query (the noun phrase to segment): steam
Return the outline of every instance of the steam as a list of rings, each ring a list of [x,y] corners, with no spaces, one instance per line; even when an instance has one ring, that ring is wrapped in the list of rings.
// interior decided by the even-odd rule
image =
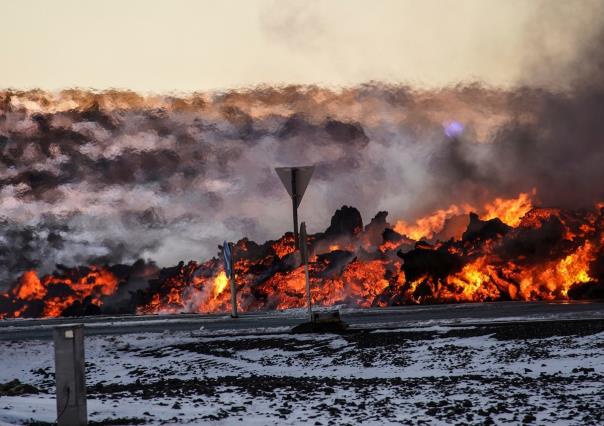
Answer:
[[[219,242],[247,237],[261,241],[279,236],[290,228],[290,202],[272,168],[279,165],[316,164],[316,170],[301,206],[300,215],[312,232],[324,230],[332,213],[342,205],[356,205],[367,220],[381,210],[389,210],[389,218],[411,220],[436,209],[462,203],[479,205],[497,196],[513,196],[536,188],[540,205],[572,208],[589,207],[604,199],[604,127],[601,122],[604,105],[604,67],[597,48],[604,46],[601,36],[582,48],[582,64],[571,91],[559,92],[527,87],[504,91],[475,84],[433,91],[417,91],[408,87],[375,83],[337,90],[311,86],[261,87],[222,93],[196,93],[184,96],[145,96],[125,91],[96,92],[76,89],[57,92],[6,90],[0,93],[0,219],[0,282],[6,285],[27,268],[49,273],[57,263],[67,264],[132,262],[139,258],[151,258],[163,265],[213,256]]]

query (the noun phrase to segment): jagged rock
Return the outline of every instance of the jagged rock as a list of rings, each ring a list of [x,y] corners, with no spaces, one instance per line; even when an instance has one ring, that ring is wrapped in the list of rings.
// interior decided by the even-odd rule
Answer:
[[[384,242],[389,241],[394,242],[398,241],[403,238],[403,235],[402,235],[390,228],[386,228],[383,233],[382,235]]]
[[[408,281],[413,281],[423,276],[429,276],[435,278],[444,278],[450,274],[460,271],[463,265],[463,261],[460,256],[453,254],[442,248],[437,250],[431,248],[425,243],[417,245],[415,249],[405,253],[399,252],[396,254],[404,260],[402,268]]]
[[[470,213],[470,222],[466,230],[462,236],[462,240],[465,241],[486,240],[494,238],[498,236],[505,235],[511,228],[500,220],[501,219],[496,218],[486,221],[482,221],[476,213]]]
[[[330,225],[326,230],[324,234],[328,237],[349,236],[357,234],[363,229],[363,224],[361,214],[356,208],[347,206],[342,206],[342,208],[338,209],[332,217]]]

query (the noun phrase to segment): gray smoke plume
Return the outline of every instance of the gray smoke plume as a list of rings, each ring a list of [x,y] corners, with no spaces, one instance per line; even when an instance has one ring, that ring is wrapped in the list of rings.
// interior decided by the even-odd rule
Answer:
[[[184,96],[145,96],[125,91],[96,92],[76,89],[57,92],[4,90],[0,95],[0,282],[6,285],[24,270],[35,268],[49,273],[56,263],[66,264],[131,262],[138,258],[152,258],[163,266],[190,259],[202,259],[215,254],[217,243],[246,236],[256,240],[275,239],[290,228],[290,203],[273,166],[316,164],[316,171],[299,212],[313,232],[325,229],[333,212],[344,204],[358,207],[366,220],[385,209],[392,223],[398,218],[410,220],[439,208],[461,203],[480,205],[497,196],[509,197],[535,189],[541,205],[580,208],[604,200],[604,124],[604,66],[601,52],[604,45],[602,35],[578,49],[576,78],[570,91],[553,91],[532,87],[503,90],[468,84],[436,91],[418,91],[408,87],[375,83],[337,90],[311,86],[259,87],[222,93],[196,93]]]

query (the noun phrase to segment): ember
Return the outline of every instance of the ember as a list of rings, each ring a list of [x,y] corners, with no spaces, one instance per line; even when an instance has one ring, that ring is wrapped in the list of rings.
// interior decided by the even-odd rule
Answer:
[[[411,225],[399,220],[393,227],[386,221],[387,212],[380,212],[368,225],[363,226],[360,214],[355,208],[345,206],[337,211],[327,231],[309,236],[311,291],[314,305],[341,305],[363,307],[426,303],[475,302],[505,300],[559,300],[604,297],[604,210],[600,205],[593,211],[570,211],[532,207],[533,191],[511,199],[497,198],[480,209],[465,205],[448,207],[418,220]],[[64,316],[135,312],[141,314],[191,312],[227,312],[230,308],[230,291],[226,275],[219,257],[201,263],[193,261],[157,271],[140,261],[133,265],[96,266],[73,268],[60,267],[58,272],[40,277],[33,271],[26,271],[9,291],[0,295],[0,318]],[[235,271],[238,290],[238,307],[242,312],[304,307],[304,275],[291,232],[278,239],[260,245],[244,238],[234,245]],[[464,219],[464,228],[445,240],[440,238],[455,218]],[[139,284],[135,292],[132,283],[138,280]]]

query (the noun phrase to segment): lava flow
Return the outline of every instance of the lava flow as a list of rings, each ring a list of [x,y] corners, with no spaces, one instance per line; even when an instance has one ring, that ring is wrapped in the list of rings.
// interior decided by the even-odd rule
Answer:
[[[387,222],[387,212],[380,212],[364,227],[358,209],[345,206],[336,212],[327,230],[309,236],[311,293],[313,304],[325,306],[340,305],[362,307],[428,303],[474,302],[510,300],[559,300],[604,298],[604,208],[600,204],[593,210],[570,211],[532,207],[533,192],[521,194],[515,199],[498,198],[478,209],[468,205],[454,205],[438,211],[411,224],[401,221],[392,226]],[[190,312],[224,312],[230,309],[230,290],[220,257],[216,257],[202,263],[192,261],[161,270],[151,263],[139,261],[132,265],[113,265],[70,268],[62,267],[53,274],[39,277],[34,270],[25,272],[9,291],[0,295],[0,318],[73,316],[106,313],[131,313],[144,314]],[[299,255],[294,249],[293,235],[289,232],[276,241],[268,241],[260,245],[247,239],[238,240],[233,249],[239,311],[249,311],[295,308],[305,306],[305,280]]]

